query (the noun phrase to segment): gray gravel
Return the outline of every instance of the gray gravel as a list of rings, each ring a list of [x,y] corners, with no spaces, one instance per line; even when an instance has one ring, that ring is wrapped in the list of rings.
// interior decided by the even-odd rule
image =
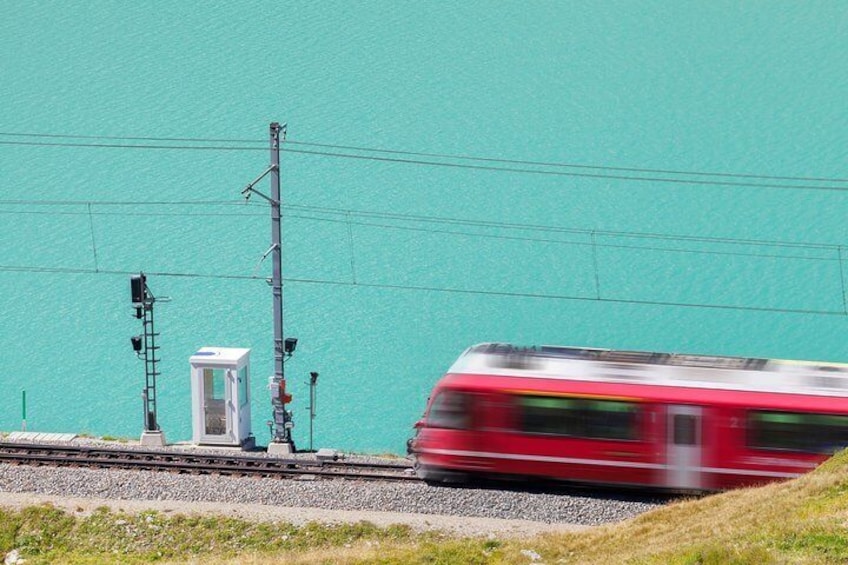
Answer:
[[[351,518],[368,513],[385,515],[381,518],[370,516],[366,519],[391,519],[436,516],[501,521],[523,521],[526,525],[587,526],[619,522],[656,507],[661,503],[645,497],[631,497],[612,494],[543,493],[485,488],[434,487],[419,483],[399,483],[346,480],[304,480],[174,474],[165,472],[90,469],[65,467],[37,467],[0,464],[0,494],[7,493],[9,499],[27,492],[37,501],[46,497],[127,501],[164,501],[182,503],[186,506],[239,505],[244,512],[265,509],[266,514],[277,508],[299,509],[313,518],[315,513],[333,511]],[[207,449],[183,445],[172,445],[164,449],[178,451],[190,450],[202,453],[217,452],[265,457],[265,452],[248,454],[240,451]],[[368,456],[346,454],[343,458],[353,461],[402,463],[404,460],[389,460]],[[115,447],[115,443],[79,438],[71,443]],[[120,449],[133,449],[134,444],[120,444]],[[296,458],[313,459],[314,455],[298,454]],[[486,528],[480,528],[474,533],[482,533]]]
[[[90,497],[125,500],[169,500],[269,505],[355,511],[377,511],[492,518],[541,522],[594,525],[624,520],[655,507],[656,503],[570,494],[554,494],[472,488],[431,487],[424,484],[384,483],[369,481],[310,481],[182,475],[161,472],[72,468],[14,466],[0,464],[0,492],[23,493],[70,497]]]

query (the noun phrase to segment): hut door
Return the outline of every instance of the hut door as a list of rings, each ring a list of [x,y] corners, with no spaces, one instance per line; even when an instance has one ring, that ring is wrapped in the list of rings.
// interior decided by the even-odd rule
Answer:
[[[204,441],[219,441],[230,442],[232,437],[232,419],[230,406],[232,405],[230,380],[227,369],[219,368],[203,368],[203,383],[202,408],[204,417],[203,436]]]

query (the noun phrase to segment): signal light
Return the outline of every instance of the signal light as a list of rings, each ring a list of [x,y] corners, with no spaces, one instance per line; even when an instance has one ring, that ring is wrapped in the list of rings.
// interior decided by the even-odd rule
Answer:
[[[135,336],[131,337],[131,342],[133,350],[138,354],[142,351],[142,337],[140,336]]]
[[[131,296],[133,304],[143,304],[147,296],[146,285],[146,276],[142,273],[138,275],[131,276]]]

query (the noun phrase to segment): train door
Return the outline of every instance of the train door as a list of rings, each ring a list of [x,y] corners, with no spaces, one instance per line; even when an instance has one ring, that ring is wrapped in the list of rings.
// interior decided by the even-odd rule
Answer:
[[[673,488],[696,489],[702,487],[701,465],[702,443],[702,408],[697,406],[669,405],[667,413],[667,467],[666,486]]]

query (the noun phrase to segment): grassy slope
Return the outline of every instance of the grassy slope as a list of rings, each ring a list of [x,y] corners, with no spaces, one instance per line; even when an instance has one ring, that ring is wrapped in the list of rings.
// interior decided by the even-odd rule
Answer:
[[[629,521],[574,534],[549,534],[526,540],[451,539],[438,534],[414,535],[407,527],[378,528],[366,523],[342,526],[309,525],[299,528],[284,524],[256,524],[225,518],[167,517],[153,512],[132,516],[112,514],[104,510],[88,517],[74,517],[48,507],[33,507],[20,512],[0,512],[0,555],[15,548],[28,563],[180,562],[287,563],[532,563],[535,556],[543,563],[671,563],[682,564],[843,563],[848,561],[848,451],[842,452],[810,474],[793,481],[675,503]]]
[[[584,534],[540,538],[535,550],[549,562],[601,563],[633,562],[638,563],[720,564],[733,563],[845,563],[848,559],[848,530],[845,525],[848,506],[848,451],[843,451],[812,473],[792,481],[755,488],[733,491],[700,499],[676,503],[642,515],[625,523],[592,530]]]

